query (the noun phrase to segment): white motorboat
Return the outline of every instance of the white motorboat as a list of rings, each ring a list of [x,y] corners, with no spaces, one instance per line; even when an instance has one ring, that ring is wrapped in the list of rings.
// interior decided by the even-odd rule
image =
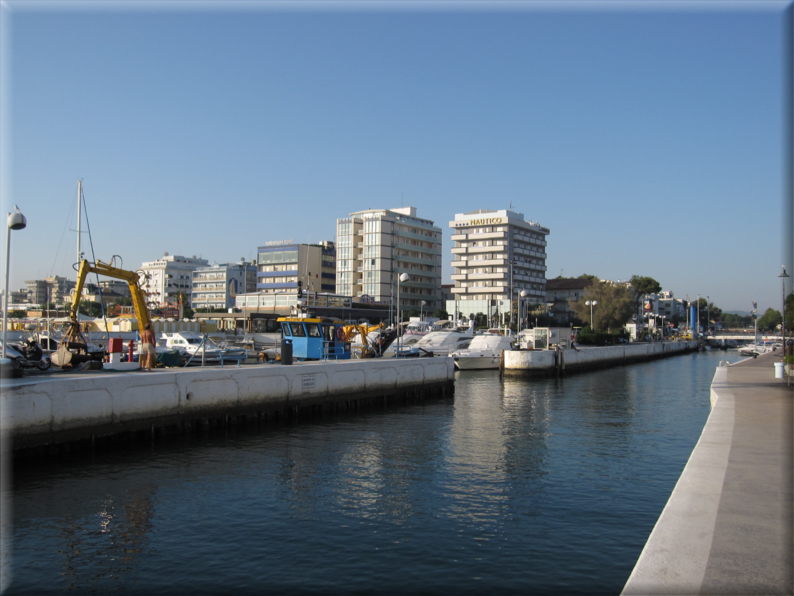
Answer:
[[[175,349],[188,358],[193,358],[193,364],[201,364],[203,356],[204,363],[211,362],[216,363],[221,361],[221,350],[209,339],[205,340],[201,334],[193,332],[175,332],[173,333],[164,333],[165,345],[166,349]]]
[[[758,355],[767,353],[776,350],[779,344],[768,342],[764,342],[760,343],[752,343],[739,347],[738,350],[741,355],[752,357],[757,357]]]
[[[416,337],[422,337],[433,330],[429,323],[422,321],[411,321],[404,327],[403,335],[406,339],[411,336]]]
[[[456,368],[463,370],[495,369],[499,368],[503,350],[509,351],[513,349],[513,338],[511,334],[505,335],[489,332],[474,337],[467,349],[456,351],[450,354],[454,359]]]
[[[414,357],[447,356],[452,352],[463,349],[469,346],[473,338],[473,332],[471,329],[465,333],[457,331],[435,331],[428,333],[411,346],[406,346],[402,343],[395,351],[395,356],[400,357]]]

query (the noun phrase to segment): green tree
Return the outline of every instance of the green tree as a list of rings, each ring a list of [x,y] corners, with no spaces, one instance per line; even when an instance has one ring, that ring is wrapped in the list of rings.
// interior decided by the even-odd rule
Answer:
[[[598,277],[594,275],[584,273],[576,277],[565,277],[560,275],[553,279],[559,280],[576,279],[594,281],[599,281]]]
[[[97,302],[82,300],[78,307],[78,312],[91,317],[101,317],[103,313],[102,304]]]
[[[27,316],[27,312],[23,310],[10,310],[8,313],[8,318],[24,318]]]
[[[758,319],[758,330],[767,330],[771,331],[776,329],[778,325],[780,325],[782,321],[782,316],[780,312],[770,308],[768,308],[762,317]]]
[[[701,325],[707,330],[710,325],[710,321],[719,321],[722,311],[711,302],[708,302],[706,298],[700,298],[696,300],[694,304],[698,310]]]
[[[753,321],[751,316],[743,316],[733,313],[724,313],[719,316],[723,327],[727,329],[741,329],[753,326]]]
[[[402,318],[405,322],[409,321],[411,317],[419,317],[420,312],[414,308],[410,308],[412,309],[402,311]]]
[[[593,309],[593,326],[598,331],[620,331],[631,318],[633,313],[634,297],[632,291],[625,286],[617,285],[607,282],[599,282],[591,284],[585,291],[579,300],[570,302],[575,314],[580,320],[590,322],[591,308],[586,302],[595,300],[597,303]]]
[[[433,312],[432,316],[440,320],[447,320],[449,317],[447,311],[441,308],[436,308]]]

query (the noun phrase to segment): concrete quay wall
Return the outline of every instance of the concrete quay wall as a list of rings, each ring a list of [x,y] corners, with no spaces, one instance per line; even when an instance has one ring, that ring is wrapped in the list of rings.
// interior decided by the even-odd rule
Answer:
[[[779,353],[769,353],[717,369],[711,387],[711,411],[701,435],[623,590],[623,595],[676,594],[794,594],[794,484],[792,476],[794,465],[794,386],[774,376],[774,362],[780,362]]]
[[[636,343],[594,348],[587,348],[560,350],[525,350],[504,352],[504,373],[519,374],[544,375],[571,372],[643,361],[685,353],[697,349],[697,341],[679,341],[673,342]]]
[[[411,360],[387,359],[321,363],[304,363],[292,366],[274,365],[217,368],[169,369],[147,373],[139,372],[113,373],[104,371],[67,375],[59,375],[4,381],[2,387],[0,432],[11,439],[15,450],[37,447],[213,419],[276,413],[294,414],[308,408],[327,408],[381,398],[454,392],[454,364],[451,358],[428,358]]]

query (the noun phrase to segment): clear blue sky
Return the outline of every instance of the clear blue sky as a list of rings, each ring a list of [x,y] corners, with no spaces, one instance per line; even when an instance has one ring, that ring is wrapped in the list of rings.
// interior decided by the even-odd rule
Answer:
[[[17,204],[30,221],[27,229],[12,233],[11,289],[52,274],[74,276],[76,181],[83,180],[96,257],[105,261],[117,253],[131,270],[168,252],[223,262],[253,257],[264,242],[292,238],[300,242],[335,239],[335,219],[361,209],[411,206],[444,230],[444,281],[452,272],[448,222],[459,212],[510,207],[550,228],[547,278],[588,273],[623,281],[634,274],[652,276],[678,297],[706,295],[723,310],[781,308],[783,165],[783,2],[649,4],[637,1],[618,4],[434,4],[432,9],[414,5],[329,3],[292,11],[256,2],[238,9],[181,2],[179,10],[100,10],[63,3],[34,10],[32,3],[10,2],[3,7],[3,210]]]

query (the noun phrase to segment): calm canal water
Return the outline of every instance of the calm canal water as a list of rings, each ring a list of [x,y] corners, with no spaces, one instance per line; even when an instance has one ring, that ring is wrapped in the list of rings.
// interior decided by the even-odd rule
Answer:
[[[12,549],[3,548],[6,594],[89,593],[123,592],[128,594],[305,593],[617,594],[622,589],[704,426],[709,410],[709,388],[719,360],[739,361],[737,353],[709,352],[549,380],[500,379],[495,371],[458,373],[454,398],[285,424],[177,438],[46,462],[26,462],[14,469],[13,510],[7,516]]]

